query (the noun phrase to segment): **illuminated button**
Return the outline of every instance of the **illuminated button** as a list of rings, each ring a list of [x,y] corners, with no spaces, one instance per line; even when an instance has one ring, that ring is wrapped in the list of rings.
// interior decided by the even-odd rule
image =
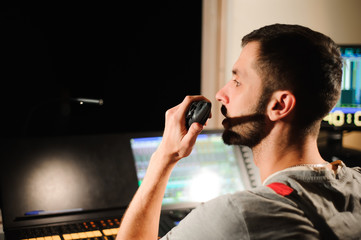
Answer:
[[[99,237],[103,236],[102,233],[98,230],[94,231],[93,232],[95,237]]]
[[[52,237],[51,236],[47,236],[43,238],[46,240],[52,240]]]
[[[118,233],[119,228],[115,228],[111,229],[111,230],[114,236],[115,235]]]
[[[37,237],[36,240],[44,240],[44,237]]]
[[[104,229],[103,231],[104,235],[108,236],[113,235],[112,231],[109,229]]]
[[[60,236],[58,235],[53,235],[52,238],[52,240],[61,240]]]
[[[77,233],[71,233],[72,240],[73,239],[80,239],[79,234]]]
[[[72,238],[70,234],[63,234],[63,239],[66,240],[71,240]]]
[[[85,233],[88,238],[92,238],[95,237],[94,233],[91,231],[87,231],[89,232],[85,232]]]
[[[87,236],[84,232],[80,232],[78,233],[80,238],[82,239],[87,238]]]

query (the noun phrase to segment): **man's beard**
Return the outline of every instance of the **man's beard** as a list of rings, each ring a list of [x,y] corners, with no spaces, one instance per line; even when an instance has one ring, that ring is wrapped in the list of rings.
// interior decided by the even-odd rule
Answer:
[[[238,117],[231,118],[227,117],[226,108],[224,105],[221,109],[223,115],[226,116],[222,123],[225,129],[222,136],[224,143],[231,145],[244,145],[252,148],[256,146],[268,135],[269,131],[266,125],[266,121],[265,110],[264,106],[260,103],[257,108],[254,114]]]

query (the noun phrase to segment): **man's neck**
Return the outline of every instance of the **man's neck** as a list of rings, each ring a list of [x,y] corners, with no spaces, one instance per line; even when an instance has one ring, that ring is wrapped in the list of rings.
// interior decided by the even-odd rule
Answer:
[[[274,173],[280,171],[289,167],[301,164],[317,164],[326,162],[322,158],[318,150],[317,143],[317,136],[308,136],[304,139],[299,141],[287,141],[287,134],[283,131],[278,131],[272,133],[257,146],[252,149],[255,163],[259,168],[262,182],[269,176]]]

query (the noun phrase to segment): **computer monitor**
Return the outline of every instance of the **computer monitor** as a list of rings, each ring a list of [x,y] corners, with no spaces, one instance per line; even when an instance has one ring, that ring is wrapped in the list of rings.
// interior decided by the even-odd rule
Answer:
[[[199,135],[191,154],[178,162],[171,175],[167,185],[163,200],[162,209],[192,208],[201,203],[221,195],[252,188],[261,184],[258,170],[254,164],[251,150],[241,146],[230,146],[223,143],[221,131],[215,130],[205,131]],[[162,139],[161,134],[148,136],[138,137],[134,137],[130,139],[131,146],[133,153],[137,174],[139,187],[141,185],[147,169],[151,156],[159,145]]]
[[[344,148],[342,145],[343,135],[344,131],[361,131],[361,44],[359,45],[339,45],[343,62],[341,93],[340,99],[331,111],[323,120],[321,124],[321,132],[326,133],[326,144],[320,148],[321,155],[326,159],[330,161],[338,159],[344,160],[348,166],[361,166],[361,152],[357,150]]]
[[[332,128],[336,130],[361,130],[361,45],[340,45],[341,55],[343,59],[343,70],[341,90],[341,96],[335,107],[331,111],[324,119],[322,123],[322,128]]]

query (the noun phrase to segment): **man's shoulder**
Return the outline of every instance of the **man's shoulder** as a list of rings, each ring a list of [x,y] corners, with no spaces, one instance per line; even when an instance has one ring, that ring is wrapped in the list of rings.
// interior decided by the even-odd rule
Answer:
[[[290,200],[279,195],[273,190],[266,186],[261,186],[248,190],[244,190],[233,193],[220,196],[202,204],[195,209],[194,213],[207,213],[221,215],[227,212],[228,216],[234,215],[243,221],[243,215],[251,216],[254,218],[263,217],[266,215],[271,215],[276,213],[283,209],[288,212],[290,212],[290,209],[294,209],[294,214],[300,214],[299,210],[298,210],[296,205]]]
[[[234,207],[243,208],[240,210],[249,210],[255,208],[259,205],[262,206],[283,205],[291,205],[286,207],[296,207],[290,199],[285,198],[278,194],[271,188],[267,186],[262,185],[255,188],[247,190],[234,193],[227,196],[228,201],[230,201]]]
[[[244,219],[250,238],[258,238],[267,239],[274,238],[275,231],[278,233],[277,237],[284,236],[285,238],[296,239],[302,231],[301,235],[310,237],[310,239],[317,234],[312,225],[299,208],[295,202],[277,193],[271,188],[267,186],[260,186],[253,189],[238,192],[227,196],[227,198],[235,213],[236,213]],[[259,231],[260,223],[263,227],[263,231]],[[280,230],[279,226],[286,226]]]

